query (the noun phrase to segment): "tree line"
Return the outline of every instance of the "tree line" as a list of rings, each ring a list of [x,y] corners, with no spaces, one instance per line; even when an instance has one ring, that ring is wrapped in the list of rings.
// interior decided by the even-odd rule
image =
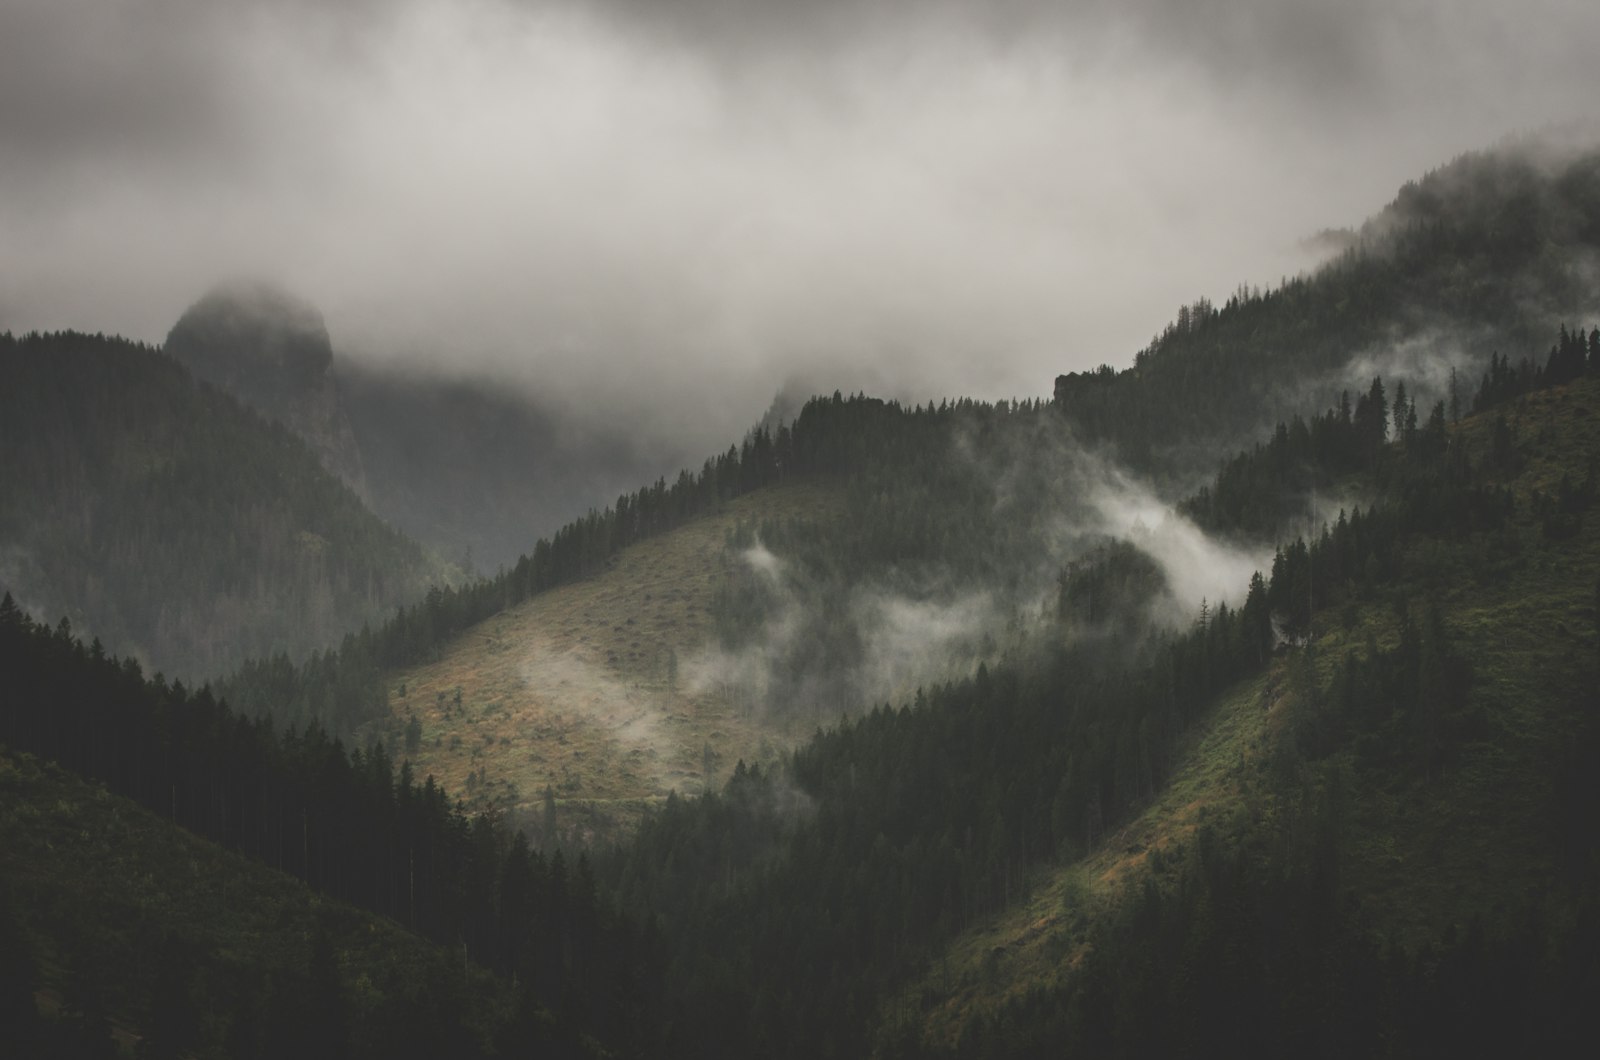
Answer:
[[[65,619],[54,628],[27,618],[7,595],[0,603],[0,671],[8,676],[0,695],[0,741],[48,757],[228,849],[295,876],[322,893],[384,915],[520,984],[531,1006],[559,1014],[559,1025],[629,1049],[641,1045],[658,980],[652,940],[643,923],[618,913],[600,897],[586,856],[571,866],[560,851],[537,852],[493,815],[467,816],[430,777],[417,783],[406,761],[396,767],[382,743],[352,751],[317,725],[278,731],[270,719],[243,717],[211,694],[143,675],[138,664],[76,639]]]
[[[1391,599],[1397,585],[1423,596],[1422,607],[1403,610],[1398,645],[1349,655],[1325,685],[1315,677],[1315,645],[1293,652],[1288,665],[1298,704],[1278,752],[1283,777],[1304,776],[1336,748],[1353,745],[1365,769],[1428,778],[1477,733],[1468,698],[1474,675],[1429,596],[1432,572],[1424,554],[1446,541],[1470,547],[1508,537],[1516,503],[1493,457],[1413,419],[1410,398],[1389,400],[1376,380],[1360,417],[1335,410],[1321,420],[1376,499],[1279,548],[1271,572],[1254,576],[1239,607],[1207,607],[1189,628],[1166,633],[1140,620],[1143,603],[1161,588],[1159,574],[1132,546],[1111,544],[1070,566],[1058,579],[1059,615],[1074,635],[922,692],[898,708],[885,703],[816,736],[773,771],[739,769],[722,793],[695,800],[672,799],[628,845],[600,861],[602,874],[627,908],[654,910],[669,943],[669,991],[702,1055],[830,1055],[862,1052],[886,998],[954,936],[1022,899],[1037,868],[1092,849],[1160,791],[1176,766],[1178,740],[1217,694],[1265,668],[1283,638],[1306,640],[1313,615]],[[1048,1000],[1073,1020],[1064,1031],[1045,1010],[1017,1006],[991,1040],[967,1043],[976,1055],[1025,1055],[1072,1040],[1135,1053],[1149,1043],[1120,1022],[1157,994],[1123,991],[1129,981],[1165,990],[1165,937],[1138,936],[1128,943],[1147,980],[1135,980],[1115,958],[1093,965],[1078,994]],[[1295,911],[1338,870],[1326,849],[1314,859],[1255,874],[1255,860],[1208,852],[1196,867],[1219,878],[1217,901],[1263,901],[1269,927],[1293,916],[1281,943],[1304,954],[1321,928]],[[1205,1048],[1271,1050],[1322,1027],[1273,986],[1261,1035],[1241,1041],[1229,1007],[1204,1010]],[[1273,966],[1296,991],[1318,987],[1269,951],[1262,964],[1215,971],[1216,989],[1246,990]],[[1402,998],[1435,990],[1432,958],[1396,953],[1388,972]],[[1183,924],[1193,909],[1163,892],[1134,901],[1125,915],[1142,923]],[[1259,939],[1264,922],[1211,919],[1191,942],[1208,954],[1232,937]],[[1264,459],[1285,495],[1300,497],[1291,463]],[[1216,526],[1243,533],[1250,517],[1213,504]],[[1309,812],[1330,845],[1338,830],[1313,798]],[[1428,1010],[1394,1032],[1417,1033],[1440,1013]],[[1535,963],[1538,977],[1565,975],[1567,966]],[[1096,626],[1115,631],[1115,652],[1093,634]],[[1185,990],[1208,963],[1185,963]],[[1352,930],[1341,940],[1355,951],[1368,944]],[[1481,975],[1483,948],[1462,959]],[[1402,414],[1396,441],[1385,441],[1396,410]]]
[[[64,332],[16,337],[0,332],[0,473],[0,540],[7,552],[0,589],[53,614],[70,613],[77,624],[166,672],[206,679],[275,649],[297,656],[421,594],[445,573],[419,547],[372,515],[348,488],[323,470],[314,454],[298,439],[209,386],[197,385],[177,362],[148,346],[106,336]]]
[[[1354,352],[1393,348],[1396,333],[1417,333],[1417,308],[1425,307],[1433,320],[1449,322],[1440,332],[1466,363],[1483,363],[1495,349],[1535,349],[1545,343],[1552,306],[1582,305],[1592,294],[1582,272],[1569,264],[1600,247],[1600,150],[1572,151],[1551,166],[1514,149],[1465,155],[1401,189],[1395,200],[1354,235],[1349,248],[1311,273],[1291,277],[1269,290],[1243,287],[1219,306],[1203,300],[1187,307],[1121,371],[1108,367],[1058,376],[1053,397],[1089,443],[1112,445],[1120,459],[1140,471],[1177,480],[1213,471],[1214,443],[1248,438],[1271,425],[1260,421],[1261,408],[1281,409],[1286,401],[1310,400],[1312,409],[1332,399]]]

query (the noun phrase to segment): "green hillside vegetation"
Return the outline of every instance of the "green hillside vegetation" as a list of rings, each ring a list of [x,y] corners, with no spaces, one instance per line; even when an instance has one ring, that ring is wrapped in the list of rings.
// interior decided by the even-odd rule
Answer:
[[[939,687],[905,707],[883,706],[821,735],[774,770],[739,769],[718,799],[670,802],[606,868],[625,903],[661,914],[673,960],[667,987],[692,1014],[695,1038],[712,1055],[860,1054],[874,1035],[889,1054],[921,1054],[923,1014],[879,1009],[919,969],[940,968],[948,941],[1009,914],[1041,870],[1102,851],[1178,778],[1180,805],[1216,803],[1190,841],[1186,817],[1165,821],[1182,884],[1174,903],[1212,892],[1232,910],[1277,909],[1294,953],[1316,952],[1319,917],[1350,963],[1304,970],[1303,989],[1347,990],[1371,961],[1387,976],[1374,987],[1389,1016],[1356,1025],[1348,1039],[1359,1053],[1381,1036],[1427,1036],[1438,1011],[1401,1005],[1405,996],[1446,1003],[1431,952],[1477,976],[1486,954],[1520,946],[1527,984],[1569,983],[1568,955],[1542,927],[1583,915],[1594,881],[1586,855],[1571,863],[1556,840],[1593,816],[1576,773],[1551,773],[1581,729],[1575,704],[1596,686],[1592,602],[1597,571],[1592,530],[1580,532],[1594,492],[1576,476],[1592,454],[1593,379],[1551,391],[1537,369],[1526,376],[1535,390],[1459,429],[1419,427],[1403,401],[1394,442],[1366,450],[1355,466],[1373,503],[1342,515],[1313,540],[1286,544],[1237,610],[1219,605],[1176,634],[1150,629],[1114,654],[1080,635]],[[1131,1022],[1082,1023],[1098,1004],[1030,989],[993,1024],[976,1019],[958,1041],[982,1055],[1008,1055],[1088,1041],[1131,1053],[1171,1047],[1141,1035],[1138,1013],[1150,1010],[1116,983],[1137,971],[1153,992],[1210,979],[1203,1037],[1271,1054],[1352,1014],[1333,1003],[1316,1010],[1276,993],[1260,962],[1287,961],[1264,922],[1209,917],[1194,946],[1216,946],[1235,928],[1261,945],[1234,965],[1168,983],[1170,935],[1142,935],[1142,924],[1169,924],[1160,890],[1145,920],[1089,923],[1087,989],[1115,991]],[[1489,612],[1512,601],[1582,619],[1587,628],[1530,653],[1514,640],[1498,655],[1455,616],[1459,593]],[[1542,1023],[1520,1008],[1490,1015],[1508,1047],[1572,1031],[1567,1008]],[[1557,399],[1574,402],[1570,415],[1546,408],[1528,453],[1507,463],[1500,419]],[[1263,730],[1234,723],[1245,746],[1219,749],[1195,729],[1252,701],[1270,710]],[[1228,1037],[1237,1018],[1214,992],[1267,999],[1257,1037]],[[1139,585],[1142,567],[1115,547],[1093,560],[1108,570],[1084,583]],[[1448,823],[1411,813],[1467,813],[1473,841],[1452,846]],[[1315,645],[1267,656],[1274,626]],[[1360,441],[1360,427],[1335,410],[1333,435]],[[1123,951],[1151,955],[1143,973],[1118,962]],[[1383,826],[1366,834],[1350,823],[1364,813]],[[1402,911],[1385,930],[1372,928],[1385,908]],[[1082,620],[1069,597],[1060,608],[1064,624]],[[1564,865],[1566,884],[1533,886]],[[1438,878],[1451,879],[1450,901],[1437,897]],[[1498,934],[1469,930],[1494,915]],[[1500,657],[1506,674],[1478,671]],[[1178,903],[1172,924],[1195,915]],[[749,1013],[742,1023],[711,1013]]]
[[[1447,397],[1434,371],[1440,363],[1455,363],[1474,379],[1494,352],[1535,350],[1548,341],[1550,324],[1574,312],[1593,312],[1592,260],[1600,246],[1600,151],[1536,141],[1465,155],[1403,187],[1393,202],[1361,227],[1354,245],[1327,265],[1268,290],[1244,285],[1220,306],[1204,299],[1186,307],[1121,371],[1108,367],[1058,376],[1054,394],[1088,440],[1113,444],[1124,463],[1178,480],[1210,473],[1215,462],[1294,413],[1319,412],[1355,383],[1348,369],[1356,357],[1371,356],[1387,379],[1430,386],[1427,402]]]
[[[1281,665],[1229,689],[1184,738],[1179,768],[1168,785],[1141,812],[1096,849],[1030,881],[1029,897],[993,920],[954,938],[918,978],[884,1005],[883,1026],[937,1045],[955,1046],[965,1026],[1034,991],[1064,981],[1082,963],[1092,924],[1114,912],[1117,898],[1160,865],[1177,856],[1202,826],[1228,831],[1249,829],[1251,779],[1259,780],[1272,733],[1282,720]]]
[[[617,915],[597,893],[591,868],[581,854],[572,869],[559,852],[547,858],[493,816],[467,817],[430,778],[418,784],[404,763],[397,771],[381,748],[349,752],[317,728],[276,732],[270,721],[240,717],[205,691],[145,678],[135,661],[116,658],[73,637],[65,620],[55,628],[33,622],[5,596],[0,605],[0,743],[48,758],[215,844],[298,879],[324,896],[361,906],[449,949],[451,960],[476,961],[516,985],[517,1016],[500,1028],[517,1046],[587,1033],[610,1046],[641,1047],[658,1026],[649,1009],[657,990],[652,936],[632,919]],[[34,840],[67,856],[92,859],[110,850],[117,826],[105,838],[56,815],[41,821]],[[203,865],[158,854],[154,866],[128,878],[142,892],[172,890],[174,873],[206,892],[213,881]],[[104,885],[86,871],[73,894]],[[29,854],[14,864],[18,873],[37,865],[43,855]],[[427,1020],[434,995],[425,991],[415,1008]],[[554,1023],[537,1017],[541,1009],[559,1013]],[[33,909],[33,892],[18,899]],[[330,1039],[323,1046],[343,1055]]]
[[[169,684],[3,602],[0,622],[0,741],[55,761],[218,843],[478,961],[514,986],[516,1012],[475,1041],[504,1055],[548,1044],[625,1056],[1565,1055],[1583,1049],[1600,978],[1600,584],[1600,332],[1560,329],[1599,233],[1600,155],[1470,155],[1404,191],[1344,258],[1277,291],[1189,309],[1126,371],[1063,378],[1054,402],[901,404],[832,394],[669,483],[663,479],[563,528],[495,578],[439,590],[297,664],[284,653],[250,662],[215,690]],[[0,931],[56,957],[25,896]],[[1221,600],[1188,599],[1196,565],[1234,572]],[[119,1020],[139,1030],[163,1007],[124,986]],[[93,847],[94,833],[50,817],[45,842]],[[330,944],[312,965],[337,974],[349,957]],[[30,963],[11,961],[1,982],[33,984]],[[473,801],[452,806],[439,775]]]
[[[1401,574],[1315,616],[1313,644],[1277,659],[1269,674],[1240,685],[1205,716],[1170,787],[1100,849],[1046,874],[1028,901],[955,940],[920,979],[885,1008],[880,1048],[891,1054],[1016,1055],[1019,1048],[1063,1047],[1085,1029],[1087,1014],[1076,1008],[1092,950],[1161,945],[1127,927],[1193,885],[1197,851],[1204,843],[1260,866],[1293,864],[1293,848],[1319,827],[1334,890],[1328,933],[1395,965],[1384,970],[1422,995],[1439,990],[1464,1019],[1463,1042],[1538,1010],[1551,1037],[1493,1038],[1510,1048],[1528,1040],[1566,1047],[1594,971],[1573,963],[1594,931],[1597,787],[1581,763],[1595,748],[1600,633],[1596,631],[1600,530],[1590,518],[1571,534],[1547,522],[1546,505],[1600,459],[1600,378],[1525,395],[1461,423],[1450,435],[1473,460],[1503,466],[1507,424],[1515,468],[1497,476],[1515,494],[1517,515],[1503,534],[1420,540],[1409,547]],[[1381,696],[1359,676],[1375,654],[1403,652],[1408,615],[1432,607],[1450,636],[1450,656],[1470,665],[1470,693],[1437,720],[1432,755],[1408,754],[1417,719],[1385,714]],[[1480,963],[1487,951],[1518,969],[1472,983],[1490,1009],[1475,1016],[1453,982],[1451,962]],[[1308,1034],[1308,1013],[1287,1011],[1247,1017],[1259,1039],[1234,1044],[1270,1051],[1275,1020]],[[1390,1032],[1414,1043],[1438,1032],[1436,1011],[1408,1021],[1390,1012]],[[1131,1052],[1159,1046],[1124,1026],[1099,1031]],[[1172,976],[1186,975],[1202,978],[1217,971],[1190,964]],[[1330,999],[1317,1022],[1345,1012]],[[1271,993],[1248,995],[1270,1009]],[[1478,953],[1455,951],[1468,938]]]
[[[482,1054],[512,1016],[516,998],[501,981],[474,963],[464,967],[459,952],[428,945],[392,922],[320,897],[299,882],[205,841],[129,801],[28,755],[0,751],[0,842],[8,853],[0,867],[0,918],[9,919],[17,948],[6,955],[7,964],[25,956],[21,977],[6,977],[3,989],[35,991],[26,1000],[43,1018],[34,1029],[42,1055],[117,1055],[111,1036],[126,1050],[157,1056],[413,1056]],[[8,1026],[8,1044],[29,1056],[27,1018]]]
[[[252,657],[283,651],[298,656],[337,641],[345,632],[414,598],[447,572],[413,543],[378,520],[295,438],[211,388],[196,384],[179,365],[154,349],[118,339],[63,333],[0,338],[0,527],[0,587],[39,614],[65,616],[121,653],[136,654],[154,669],[196,678],[217,675]]]
[[[476,807],[501,806],[543,841],[612,835],[636,821],[644,806],[676,790],[686,793],[721,787],[737,761],[769,762],[810,733],[814,721],[760,709],[751,690],[712,668],[716,596],[739,561],[727,546],[732,533],[752,518],[825,520],[838,517],[838,491],[818,481],[771,486],[666,533],[628,546],[596,576],[538,594],[452,638],[434,661],[388,674],[392,743],[420,775],[431,775]]]

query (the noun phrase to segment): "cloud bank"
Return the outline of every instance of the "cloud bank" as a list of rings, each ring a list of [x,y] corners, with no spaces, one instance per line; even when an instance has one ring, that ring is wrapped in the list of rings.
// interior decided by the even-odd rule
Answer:
[[[365,357],[498,374],[582,415],[691,450],[718,448],[755,418],[785,379],[912,398],[1046,394],[1055,372],[1126,360],[1181,302],[1306,268],[1301,238],[1325,226],[1358,222],[1421,170],[1508,133],[1582,116],[1600,89],[1595,4],[1540,0],[1511,9],[1484,0],[1332,3],[1218,0],[1112,3],[711,0],[410,0],[317,5],[298,0],[6,0],[0,7],[0,329],[105,329],[156,342],[191,300],[224,276],[259,275],[282,282],[323,308],[338,349]]]

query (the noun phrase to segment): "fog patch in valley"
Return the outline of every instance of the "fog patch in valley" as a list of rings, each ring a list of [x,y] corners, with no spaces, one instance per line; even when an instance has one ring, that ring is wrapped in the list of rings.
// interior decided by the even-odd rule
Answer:
[[[951,458],[965,463],[991,489],[996,518],[1036,520],[1035,547],[1008,559],[1009,571],[985,578],[959,577],[941,566],[890,567],[859,583],[811,572],[759,540],[733,554],[737,569],[756,581],[763,603],[753,624],[735,630],[733,644],[712,642],[681,668],[692,694],[718,696],[749,711],[777,712],[824,724],[878,704],[909,702],[917,689],[967,677],[985,660],[992,665],[1009,654],[1033,652],[1054,637],[1079,635],[1057,624],[1060,573],[1111,539],[1128,541],[1159,566],[1164,588],[1145,605],[1144,629],[1185,629],[1210,605],[1241,605],[1252,574],[1271,569],[1272,548],[1259,543],[1240,545],[1210,537],[1152,488],[1105,456],[1081,450],[1065,423],[1046,408],[1022,430],[981,442],[965,429],[953,432]]]
[[[847,587],[841,596],[806,583],[806,575],[759,543],[738,552],[738,561],[758,574],[770,595],[758,628],[746,631],[748,639],[732,648],[713,641],[682,664],[681,672],[691,695],[721,697],[751,711],[790,714],[790,721],[829,722],[877,703],[904,701],[920,686],[966,676],[981,658],[993,655],[1007,616],[989,591],[933,591],[915,596],[894,592],[874,583]],[[796,651],[805,657],[803,639],[830,625],[849,628],[859,651],[844,670],[787,672]]]
[[[1153,610],[1152,619],[1172,627],[1180,627],[1195,619],[1203,602],[1213,606],[1222,601],[1234,606],[1241,605],[1252,574],[1270,569],[1272,556],[1266,549],[1232,545],[1207,534],[1146,486],[1116,466],[1092,460],[1084,500],[1097,533],[1128,540],[1156,561],[1167,583],[1163,601]]]
[[[1240,545],[1209,535],[1176,509],[1174,494],[1162,491],[1121,466],[1112,454],[1083,447],[1063,418],[1050,413],[1000,460],[979,455],[971,440],[958,434],[956,451],[977,464],[983,477],[994,484],[996,510],[1002,514],[1033,502],[1021,494],[1042,487],[1048,492],[1041,517],[1044,546],[1032,577],[1040,583],[1052,583],[1056,573],[1109,538],[1129,541],[1150,556],[1161,568],[1167,584],[1166,599],[1152,619],[1162,625],[1179,627],[1194,619],[1203,602],[1240,604],[1252,573],[1270,568],[1272,554],[1259,546]]]

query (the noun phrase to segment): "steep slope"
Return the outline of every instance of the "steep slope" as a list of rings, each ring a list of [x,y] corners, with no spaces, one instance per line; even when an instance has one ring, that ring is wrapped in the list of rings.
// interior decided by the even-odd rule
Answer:
[[[35,965],[38,1009],[52,1019],[42,1028],[71,1055],[86,1055],[110,1033],[130,1047],[146,1037],[157,1055],[252,1056],[309,1048],[325,1051],[343,1041],[351,1056],[428,1055],[429,1048],[480,1055],[511,1016],[515,998],[494,976],[380,918],[320,897],[297,881],[201,840],[129,801],[39,760],[0,749],[0,843],[6,850],[0,877],[0,917],[14,917],[22,945]],[[20,1047],[23,1027],[10,1027],[5,1038]]]
[[[1592,320],[1598,309],[1592,280],[1600,260],[1600,150],[1531,139],[1459,158],[1401,189],[1393,202],[1360,227],[1352,247],[1318,270],[1271,289],[1243,287],[1219,306],[1205,299],[1184,308],[1126,368],[1067,373],[1057,378],[1053,396],[1089,439],[1114,444],[1122,460],[1191,488],[1195,476],[1209,476],[1216,462],[1295,412],[1308,416],[1335,403],[1342,389],[1363,390],[1375,373],[1404,384],[1427,404],[1450,397],[1451,368],[1459,368],[1463,390],[1472,387],[1493,352],[1520,353],[1548,342],[1552,322]]]
[[[620,431],[597,426],[581,411],[550,409],[522,386],[495,379],[452,375],[440,369],[353,360],[335,348],[320,310],[306,300],[267,282],[227,283],[205,294],[172,326],[163,348],[192,372],[307,442],[325,466],[385,520],[452,561],[489,571],[511,565],[534,541],[640,481],[650,480],[669,469],[673,454],[643,451]]]
[[[1600,609],[1600,525],[1585,517],[1571,533],[1547,524],[1547,503],[1592,472],[1600,451],[1600,377],[1529,395],[1458,425],[1451,433],[1473,459],[1490,468],[1503,458],[1507,424],[1516,459],[1503,481],[1516,497],[1517,515],[1506,533],[1418,539],[1393,579],[1313,617],[1314,648],[1286,649],[1268,674],[1239,686],[1201,719],[1169,787],[1096,851],[1041,875],[1029,900],[954,941],[919,980],[885,1006],[879,1047],[894,1055],[983,1055],[1041,1039],[1064,1042],[1074,1017],[1063,1016],[1090,951],[1109,937],[1151,890],[1170,894],[1185,886],[1201,829],[1221,849],[1258,849],[1305,840],[1307,802],[1336,789],[1332,844],[1340,904],[1352,913],[1354,934],[1376,949],[1437,959],[1474,930],[1500,937],[1548,919],[1570,931],[1574,907],[1596,898],[1593,826],[1600,802],[1580,760],[1594,745]],[[1456,657],[1470,661],[1471,695],[1439,720],[1438,751],[1420,761],[1410,749],[1412,721],[1374,721],[1368,701],[1341,697],[1340,674],[1378,652],[1399,652],[1407,635],[1399,608],[1419,609],[1436,605]],[[1512,945],[1544,947],[1548,942],[1537,925]],[[1459,989],[1438,983],[1432,963],[1424,963],[1421,989]],[[1583,988],[1580,981],[1554,984],[1558,992]]]
[[[136,654],[153,668],[194,678],[215,675],[253,655],[316,649],[422,592],[447,572],[416,545],[378,520],[301,442],[214,389],[197,384],[177,363],[155,350],[111,338],[67,334],[0,338],[0,489],[0,586],[35,613],[70,617],[75,625],[118,651]]]
[[[758,520],[837,519],[842,499],[836,486],[810,481],[765,488],[659,537],[629,546],[594,577],[546,591],[486,620],[444,644],[438,660],[388,673],[386,679],[395,720],[390,725],[418,775],[432,775],[479,806],[505,806],[536,835],[576,839],[612,836],[673,790],[688,794],[719,787],[739,761],[769,761],[810,732],[816,719],[765,711],[719,657],[714,617],[732,565],[740,562],[727,543],[739,524]]]
[[[242,718],[210,694],[143,675],[135,661],[107,655],[57,627],[33,622],[6,596],[0,604],[0,743],[42,755],[219,847],[184,838],[187,856],[156,865],[139,860],[166,840],[136,813],[118,830],[119,800],[106,806],[113,820],[75,828],[72,812],[22,812],[4,871],[30,883],[18,913],[60,902],[62,923],[72,922],[71,908],[100,894],[100,905],[79,920],[117,914],[125,886],[146,906],[165,894],[178,894],[219,933],[180,944],[170,954],[174,975],[188,975],[184,950],[192,945],[213,961],[239,958],[226,921],[227,878],[238,861],[203,857],[221,847],[304,881],[332,906],[344,901],[384,916],[449,949],[448,968],[405,999],[415,1010],[372,1032],[399,1031],[401,1050],[421,1049],[425,1055],[476,1055],[478,1043],[441,1043],[437,1037],[480,999],[456,999],[450,983],[469,991],[467,961],[475,960],[512,985],[517,1007],[498,1022],[499,1049],[515,1051],[566,1038],[563,1055],[579,1055],[579,1031],[613,1047],[654,1041],[658,1024],[650,1009],[660,983],[651,934],[598,898],[588,863],[541,856],[492,816],[468,818],[431,779],[418,784],[404,765],[397,771],[381,749],[349,751],[317,728],[278,730],[269,721]],[[306,1020],[312,1025],[296,1042],[278,1039],[267,1055],[289,1055],[301,1046],[340,1056],[350,1000],[338,1001],[333,954],[313,941],[308,981],[281,976],[240,986],[242,1004],[286,1009],[263,1023],[268,1040]],[[78,1008],[97,1013],[105,1008],[101,961],[74,959]],[[127,839],[129,877],[108,881],[82,866],[121,855],[118,839]],[[0,989],[34,985],[30,963],[0,961]],[[166,1006],[191,1009],[185,997],[167,997],[162,972],[154,983],[153,1018]],[[28,876],[43,865],[45,873],[77,871],[48,895],[49,883]],[[6,886],[0,885],[0,938],[11,936]],[[115,980],[134,999],[150,985],[121,974]],[[261,923],[253,906],[237,918],[251,932]],[[268,949],[294,942],[262,928]],[[168,983],[176,996],[190,992],[185,980]],[[106,939],[126,939],[126,932],[113,924]],[[540,1010],[560,1010],[553,1025]]]
[[[517,385],[481,378],[458,378],[419,369],[387,368],[340,357],[332,371],[362,455],[370,504],[385,519],[450,558],[489,573],[512,564],[538,540],[590,509],[613,501],[619,494],[671,469],[673,454],[640,451],[622,432],[590,426],[588,419],[547,408]]]
[[[230,394],[271,421],[277,421],[308,443],[327,469],[365,499],[367,488],[361,453],[334,377],[329,372],[334,355],[322,315],[310,304],[266,283],[239,283],[212,290],[186,311],[168,333],[163,349],[198,378]]]

